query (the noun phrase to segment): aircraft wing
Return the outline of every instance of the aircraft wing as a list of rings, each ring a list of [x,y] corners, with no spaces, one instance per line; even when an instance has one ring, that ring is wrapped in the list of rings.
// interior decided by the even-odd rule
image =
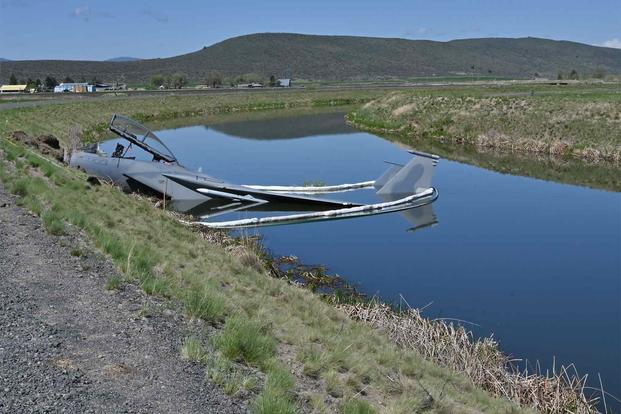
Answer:
[[[346,202],[279,193],[260,190],[244,186],[207,180],[199,177],[194,177],[178,174],[161,174],[165,177],[177,183],[202,195],[213,198],[221,198],[255,203],[268,202],[275,202],[293,204],[297,204],[304,206],[324,207],[329,209],[355,207],[361,205],[356,203]]]

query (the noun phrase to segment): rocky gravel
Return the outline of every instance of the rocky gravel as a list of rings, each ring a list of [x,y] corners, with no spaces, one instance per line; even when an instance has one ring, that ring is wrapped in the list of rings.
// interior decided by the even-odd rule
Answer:
[[[95,251],[78,231],[71,230],[69,235],[53,236],[46,233],[39,219],[16,205],[15,198],[8,195],[0,183],[0,413],[42,412],[95,413],[125,412],[138,413],[168,412],[183,413],[235,413],[248,411],[246,401],[228,396],[219,388],[207,381],[204,368],[180,358],[181,341],[188,335],[198,335],[204,328],[197,322],[189,321],[168,301],[148,296],[134,284],[123,284],[121,290],[105,290],[106,280],[119,273],[113,263]]]

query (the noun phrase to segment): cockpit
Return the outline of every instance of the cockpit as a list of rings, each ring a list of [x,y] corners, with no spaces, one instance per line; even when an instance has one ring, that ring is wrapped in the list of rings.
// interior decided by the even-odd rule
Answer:
[[[177,163],[177,159],[170,149],[150,130],[142,125],[128,118],[115,114],[110,123],[109,129],[113,132],[129,141],[130,145],[135,145],[151,154],[154,162],[158,162],[163,161],[169,163]],[[111,157],[124,158],[128,147],[118,143]]]

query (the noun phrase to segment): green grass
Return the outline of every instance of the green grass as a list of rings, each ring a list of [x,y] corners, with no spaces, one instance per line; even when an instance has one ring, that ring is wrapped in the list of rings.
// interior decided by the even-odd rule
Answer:
[[[295,383],[294,377],[284,368],[277,363],[272,362],[267,373],[267,381],[264,389],[255,401],[253,408],[253,412],[259,414],[267,414],[274,413],[285,414],[298,412],[298,405],[295,401],[293,392]]]
[[[74,247],[70,250],[70,254],[75,257],[80,257],[84,255],[84,253],[82,249],[78,247]]]
[[[65,225],[62,217],[56,212],[52,210],[43,213],[42,217],[43,225],[47,232],[53,235],[63,235],[65,232]]]
[[[170,292],[171,288],[170,282],[166,279],[153,277],[153,276],[142,277],[141,286],[145,292],[150,295],[161,296],[166,297],[170,296]]]
[[[227,312],[226,302],[224,298],[213,290],[211,289],[203,289],[199,290],[193,290],[188,293],[185,299],[185,311],[188,316],[191,317],[199,318],[211,323],[215,323],[222,322]]]
[[[207,353],[201,342],[199,338],[193,337],[187,337],[182,345],[181,354],[184,359],[194,362],[204,362],[207,357]]]
[[[106,285],[106,289],[109,290],[119,290],[121,286],[122,282],[122,281],[121,277],[114,275],[116,276],[112,276],[107,280]]]
[[[376,414],[379,412],[374,408],[367,402],[362,400],[356,399],[351,399],[344,402],[340,409],[340,414]]]
[[[25,178],[21,178],[14,181],[9,185],[9,191],[14,194],[23,197],[27,195],[29,186],[28,185],[29,179]]]
[[[243,392],[254,393],[258,391],[260,387],[259,379],[252,373],[244,372],[239,366],[230,360],[225,358],[219,353],[206,354],[201,360],[206,366],[206,376],[208,380],[217,385],[221,386],[228,395],[236,396]]]
[[[330,371],[322,375],[326,385],[326,390],[329,395],[335,398],[340,398],[344,396],[345,392],[345,388],[344,384],[339,375],[336,371]]]
[[[225,325],[222,333],[215,341],[216,345],[225,356],[233,360],[242,361],[250,365],[265,367],[266,363],[274,356],[276,349],[276,342],[274,338],[266,332],[267,328],[256,322],[243,317],[235,316],[228,319]]]
[[[324,367],[324,364],[321,357],[321,353],[319,347],[314,344],[308,344],[307,346],[303,347],[300,351],[297,356],[299,360],[303,363],[303,374],[309,377],[314,378],[318,378],[320,373]]]

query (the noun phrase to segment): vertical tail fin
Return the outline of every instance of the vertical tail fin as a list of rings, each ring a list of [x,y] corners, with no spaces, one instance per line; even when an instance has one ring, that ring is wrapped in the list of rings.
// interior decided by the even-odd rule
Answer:
[[[399,198],[400,196],[417,193],[431,187],[433,174],[433,167],[438,164],[439,156],[418,151],[410,150],[409,152],[416,156],[404,166],[393,165],[380,177],[376,180],[375,185],[378,195],[385,199]]]

